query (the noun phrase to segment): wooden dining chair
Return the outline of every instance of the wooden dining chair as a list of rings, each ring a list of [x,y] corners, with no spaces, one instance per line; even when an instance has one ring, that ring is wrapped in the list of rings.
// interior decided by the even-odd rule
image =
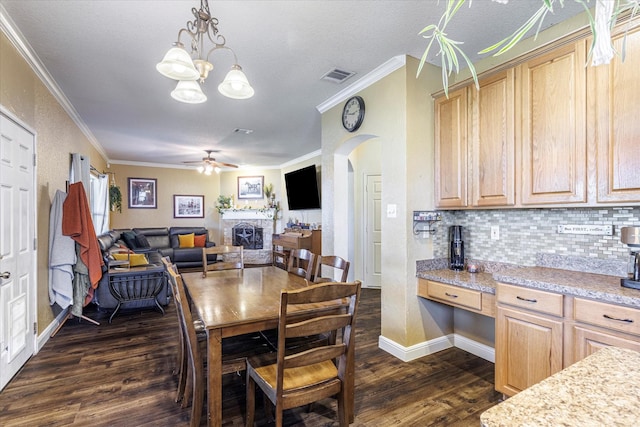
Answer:
[[[316,255],[306,249],[292,249],[288,256],[288,265],[287,270],[288,272],[304,278],[311,282],[314,271]]]
[[[354,327],[361,286],[359,280],[352,283],[332,282],[312,285],[301,289],[281,292],[280,310],[278,328],[277,360],[275,364],[261,365],[249,359],[247,365],[246,426],[253,426],[255,407],[255,390],[256,384],[276,409],[276,427],[282,426],[283,410],[305,405],[335,395],[338,401],[339,426],[347,426],[349,417],[348,408],[349,396],[353,393],[348,376],[355,374],[348,368],[353,365],[355,343],[355,331]],[[315,334],[337,333],[340,329],[342,333],[336,342],[310,348],[292,349],[286,346],[286,339]],[[321,304],[342,300],[345,304],[346,310],[336,313],[317,311],[315,315],[305,316],[304,320],[296,319],[294,307],[306,304]]]
[[[188,294],[181,276],[174,265],[168,270],[170,283],[176,303],[181,331],[185,345],[183,349],[184,357],[184,364],[181,370],[176,401],[181,401],[181,407],[186,408],[192,399],[191,426],[199,426],[203,406],[206,383],[204,360],[206,353],[206,333],[203,322],[192,312]],[[247,357],[253,357],[257,360],[268,358],[271,349],[258,332],[225,338],[222,343],[222,374],[239,373],[245,370]]]
[[[203,248],[203,277],[206,277],[208,271],[215,271],[236,269],[243,270],[244,268],[244,255],[243,246],[220,245],[206,248]],[[218,262],[207,264],[207,259],[209,254],[215,254],[218,258]],[[220,257],[222,257],[223,261],[220,261]]]
[[[338,256],[318,256],[316,264],[316,270],[314,276],[314,283],[330,282],[336,280],[328,277],[322,277],[322,266],[332,267],[331,270],[336,269],[342,271],[340,282],[346,282],[347,280],[350,264],[350,262]]]

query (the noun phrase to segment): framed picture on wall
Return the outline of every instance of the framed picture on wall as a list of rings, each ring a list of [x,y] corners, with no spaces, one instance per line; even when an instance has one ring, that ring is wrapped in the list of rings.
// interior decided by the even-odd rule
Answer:
[[[150,208],[154,209],[157,208],[157,198],[156,179],[136,178],[128,178],[128,187],[129,191],[128,206],[130,208]]]
[[[244,177],[238,177],[238,199],[263,199],[264,176],[246,176]]]
[[[174,218],[204,218],[204,195],[174,195]]]

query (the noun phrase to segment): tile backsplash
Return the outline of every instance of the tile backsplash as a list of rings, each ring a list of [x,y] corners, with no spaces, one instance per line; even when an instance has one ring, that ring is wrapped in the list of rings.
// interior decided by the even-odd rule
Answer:
[[[464,229],[465,254],[466,258],[535,266],[537,254],[547,254],[618,261],[626,263],[629,251],[627,247],[620,242],[620,228],[624,226],[640,226],[640,207],[600,207],[598,208],[570,208],[450,211],[442,211],[442,221],[435,224],[436,231],[434,235],[434,258],[448,257],[448,226],[453,225],[462,225]],[[557,225],[614,225],[614,236],[557,234]],[[499,240],[491,240],[491,226],[499,226]]]

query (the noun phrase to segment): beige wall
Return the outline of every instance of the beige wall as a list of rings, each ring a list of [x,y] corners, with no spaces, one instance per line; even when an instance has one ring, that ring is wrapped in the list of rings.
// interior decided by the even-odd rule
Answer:
[[[36,132],[37,173],[37,308],[38,333],[42,332],[53,320],[60,310],[58,306],[50,306],[48,294],[48,230],[50,205],[57,190],[65,190],[70,168],[70,153],[77,152],[89,157],[92,165],[99,170],[104,170],[106,166],[105,160],[76,125],[9,41],[4,34],[0,32],[0,104],[30,127]]]
[[[158,227],[185,226],[202,226],[210,229],[210,236],[215,242],[217,235],[212,233],[217,232],[219,219],[215,206],[216,201],[220,192],[220,178],[218,174],[206,175],[198,173],[195,169],[175,168],[161,168],[132,165],[111,164],[109,171],[115,173],[115,179],[118,186],[120,186],[123,198],[122,213],[116,212],[111,213],[111,228]],[[157,209],[128,209],[128,178],[139,178],[156,179]],[[204,218],[174,218],[173,195],[203,195],[205,205]]]
[[[430,242],[413,237],[411,214],[414,209],[429,209],[433,207],[433,113],[430,93],[438,89],[440,73],[435,67],[427,66],[421,79],[415,79],[418,61],[414,58],[406,57],[406,67],[397,70],[358,93],[365,100],[366,114],[363,124],[357,132],[350,134],[343,129],[340,120],[343,104],[337,105],[324,113],[322,119],[323,177],[323,247],[330,248],[340,256],[348,245],[344,235],[354,232],[345,221],[348,191],[343,188],[348,172],[348,157],[361,142],[379,139],[383,190],[382,203],[382,335],[404,346],[408,346],[452,332],[452,311],[416,297],[415,260],[431,257]],[[384,213],[388,204],[397,204],[397,218],[387,218]]]

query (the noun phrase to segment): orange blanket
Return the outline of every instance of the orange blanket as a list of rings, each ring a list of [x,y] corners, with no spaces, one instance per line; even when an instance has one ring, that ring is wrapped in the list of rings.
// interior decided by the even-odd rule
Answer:
[[[70,237],[81,246],[80,257],[88,269],[90,282],[93,289],[97,288],[98,283],[102,276],[102,265],[104,265],[96,234],[93,225],[90,208],[89,208],[85,191],[82,182],[77,182],[69,186],[69,191],[63,205],[62,233]]]

